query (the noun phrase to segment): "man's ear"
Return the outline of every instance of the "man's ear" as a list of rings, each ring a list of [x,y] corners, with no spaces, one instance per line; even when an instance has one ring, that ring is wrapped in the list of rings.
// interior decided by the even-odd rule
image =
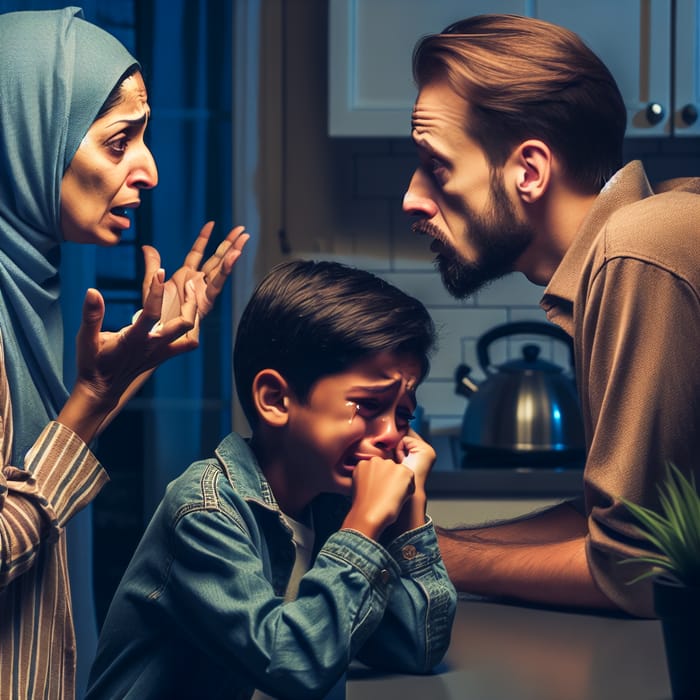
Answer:
[[[279,372],[273,369],[265,369],[258,372],[253,381],[252,392],[254,406],[261,420],[271,426],[276,427],[284,426],[288,419],[289,397],[290,390],[287,382]]]
[[[518,194],[524,203],[531,204],[537,202],[545,193],[549,187],[553,164],[553,155],[548,145],[539,140],[529,139],[518,146],[514,151],[509,160],[509,165],[516,178],[515,184]]]

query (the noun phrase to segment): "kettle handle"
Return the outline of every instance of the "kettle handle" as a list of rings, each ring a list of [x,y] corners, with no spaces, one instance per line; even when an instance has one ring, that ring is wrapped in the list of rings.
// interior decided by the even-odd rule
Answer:
[[[521,321],[502,324],[491,329],[478,339],[476,348],[478,361],[485,373],[489,375],[491,364],[488,352],[489,346],[497,339],[507,336],[519,334],[532,334],[549,336],[566,344],[569,350],[570,364],[574,369],[574,357],[573,340],[563,329],[553,324],[536,321]]]

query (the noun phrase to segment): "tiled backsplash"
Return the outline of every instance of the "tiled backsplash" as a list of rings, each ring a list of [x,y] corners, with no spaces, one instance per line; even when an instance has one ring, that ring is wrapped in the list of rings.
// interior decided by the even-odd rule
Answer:
[[[539,304],[543,288],[532,284],[519,272],[495,282],[466,301],[455,300],[446,293],[433,266],[428,239],[410,233],[410,220],[401,210],[401,198],[415,166],[413,147],[409,140],[359,139],[328,139],[328,181],[318,185],[329,209],[333,210],[333,225],[326,228],[323,237],[305,240],[306,252],[294,252],[301,256],[335,259],[369,269],[423,301],[430,311],[439,330],[439,348],[433,359],[430,374],[419,390],[418,397],[432,434],[458,431],[467,400],[455,392],[454,372],[460,363],[471,365],[476,381],[484,377],[476,357],[476,342],[481,335],[495,325],[520,320],[546,321]],[[638,139],[627,144],[626,159],[642,158],[652,181],[694,174],[700,175],[700,139]],[[533,341],[541,346],[543,358],[569,368],[568,350],[559,342],[543,337],[518,336],[494,342],[491,355],[495,364],[520,356],[522,343]],[[293,208],[288,214],[293,233],[304,227],[304,214]],[[309,213],[307,197],[306,202],[309,229],[319,232],[323,214]],[[293,203],[299,199],[292,195],[287,201]]]

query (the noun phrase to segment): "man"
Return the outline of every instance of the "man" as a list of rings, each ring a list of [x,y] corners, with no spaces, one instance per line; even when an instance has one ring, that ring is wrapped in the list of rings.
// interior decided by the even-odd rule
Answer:
[[[653,191],[639,161],[621,167],[626,114],[620,92],[606,67],[570,30],[525,17],[490,15],[464,20],[420,41],[414,53],[414,75],[419,91],[413,112],[412,135],[421,160],[404,198],[404,210],[417,218],[413,230],[429,235],[445,287],[456,297],[466,297],[486,283],[515,270],[545,288],[541,304],[549,320],[565,329],[574,339],[577,381],[583,410],[587,448],[583,499],[497,526],[441,532],[440,544],[448,572],[459,590],[548,604],[620,609],[639,616],[654,616],[650,581],[628,585],[641,569],[620,561],[648,549],[620,497],[658,508],[657,484],[669,460],[687,473],[698,472],[700,399],[700,354],[697,349],[700,311],[700,179],[677,180]]]

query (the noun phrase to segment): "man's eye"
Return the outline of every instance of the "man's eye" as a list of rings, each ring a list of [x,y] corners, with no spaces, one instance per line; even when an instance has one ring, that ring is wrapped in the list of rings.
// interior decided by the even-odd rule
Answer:
[[[447,167],[445,166],[444,162],[436,158],[430,158],[430,172],[437,182],[441,183],[445,181],[447,177],[448,173]]]

